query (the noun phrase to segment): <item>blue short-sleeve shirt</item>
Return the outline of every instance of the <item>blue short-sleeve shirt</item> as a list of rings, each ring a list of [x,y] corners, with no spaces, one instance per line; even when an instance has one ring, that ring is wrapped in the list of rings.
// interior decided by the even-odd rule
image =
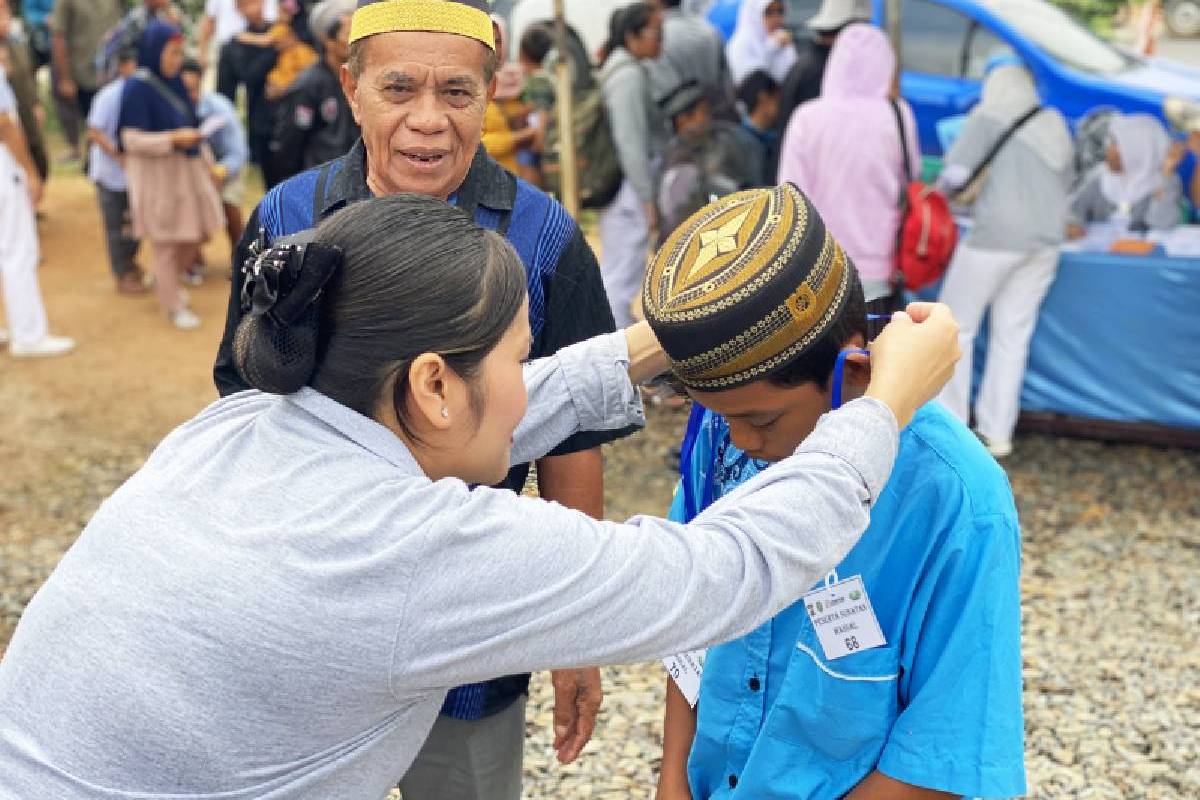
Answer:
[[[937,403],[923,407],[901,436],[898,459],[863,537],[836,569],[837,580],[861,576],[887,645],[828,661],[801,602],[746,636],[708,651],[699,699],[696,737],[688,765],[694,797],[819,800],[842,797],[875,769],[901,782],[965,796],[1004,797],[1025,794],[1019,624],[1019,530],[1011,490],[1003,472],[973,435]],[[694,414],[684,455],[685,479],[672,514],[688,517],[684,506],[702,507],[766,467],[733,448],[722,418],[702,410]]]

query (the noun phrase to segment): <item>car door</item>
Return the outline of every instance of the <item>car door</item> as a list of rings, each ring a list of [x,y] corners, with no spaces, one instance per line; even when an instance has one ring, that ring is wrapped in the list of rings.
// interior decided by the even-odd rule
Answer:
[[[946,117],[964,114],[978,101],[984,67],[991,56],[1006,49],[1005,43],[971,17],[955,9],[930,0],[901,0],[901,92],[912,107],[917,121],[921,150],[927,155],[940,155],[942,151],[937,132],[937,122]]]

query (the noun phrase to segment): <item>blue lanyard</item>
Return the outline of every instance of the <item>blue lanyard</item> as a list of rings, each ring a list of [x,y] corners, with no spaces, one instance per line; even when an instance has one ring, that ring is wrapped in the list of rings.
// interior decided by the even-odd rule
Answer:
[[[855,348],[842,350],[838,355],[834,367],[832,381],[832,398],[831,407],[835,410],[841,407],[842,403],[842,390],[843,384],[845,363],[849,355],[854,354],[860,354],[870,356],[869,351]]]
[[[834,411],[842,406],[842,392],[845,363],[849,355],[854,354],[870,355],[869,351],[862,349],[847,349],[840,352],[835,362],[832,380],[832,393],[831,404]],[[867,322],[881,322],[886,325],[892,318],[892,314],[883,314],[867,313],[866,318]]]

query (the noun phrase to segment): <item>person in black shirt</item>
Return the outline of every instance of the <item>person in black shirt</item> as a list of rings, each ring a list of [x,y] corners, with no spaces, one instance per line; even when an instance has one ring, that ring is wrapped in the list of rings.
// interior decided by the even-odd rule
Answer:
[[[339,72],[347,57],[351,17],[356,5],[355,0],[327,0],[314,7],[309,19],[309,27],[322,49],[322,59],[304,71],[277,104],[274,115],[274,132],[270,143],[274,175],[281,180],[345,154],[359,138],[359,130],[341,86]]]
[[[823,0],[820,10],[804,24],[811,36],[798,38],[796,45],[798,57],[781,84],[779,95],[779,109],[774,130],[777,141],[783,136],[793,111],[801,104],[819,97],[825,68],[832,46],[842,29],[855,22],[870,21],[872,17],[871,0]],[[773,150],[768,169],[773,177],[778,168],[778,147]]]
[[[270,162],[270,143],[273,131],[273,105],[266,97],[266,78],[276,62],[277,52],[273,45],[256,43],[245,39],[240,34],[222,48],[219,58],[217,90],[235,103],[239,85],[245,86],[246,96],[248,139],[252,161],[262,169],[265,186],[269,188],[279,182]],[[237,9],[247,22],[246,34],[265,34],[270,27],[264,17],[263,0],[238,0]]]

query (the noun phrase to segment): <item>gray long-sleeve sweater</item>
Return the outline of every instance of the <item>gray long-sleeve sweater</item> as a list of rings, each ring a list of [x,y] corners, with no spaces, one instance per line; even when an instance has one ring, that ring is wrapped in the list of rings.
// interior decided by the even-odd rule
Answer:
[[[654,200],[657,177],[653,168],[656,159],[665,151],[667,140],[665,122],[653,99],[651,80],[646,67],[622,47],[618,47],[605,62],[600,72],[601,90],[619,161],[624,175],[641,201],[647,203]]]
[[[430,480],[396,434],[309,388],[286,398],[245,391],[219,400],[169,435],[134,476],[104,503],[25,612],[0,667],[0,798],[210,799],[382,798],[409,767],[452,686],[538,669],[641,661],[742,636],[791,603],[844,557],[867,526],[870,505],[883,489],[897,450],[896,419],[878,402],[862,398],[825,417],[795,455],[768,469],[685,525],[650,517],[604,523],[562,506],[452,479]],[[619,332],[570,346],[526,369],[529,409],[514,437],[513,461],[531,461],[580,428],[618,428],[642,419],[636,390],[628,381],[625,341]]]
[[[1165,182],[1161,193],[1151,193],[1130,208],[1130,224],[1133,229],[1168,230],[1180,223],[1180,203],[1183,191],[1182,182],[1178,175],[1174,175]],[[1071,196],[1070,211],[1070,221],[1082,225],[1095,222],[1107,222],[1117,211],[1117,205],[1108,199],[1101,190],[1101,176],[1103,169],[1102,165],[1089,173]]]

